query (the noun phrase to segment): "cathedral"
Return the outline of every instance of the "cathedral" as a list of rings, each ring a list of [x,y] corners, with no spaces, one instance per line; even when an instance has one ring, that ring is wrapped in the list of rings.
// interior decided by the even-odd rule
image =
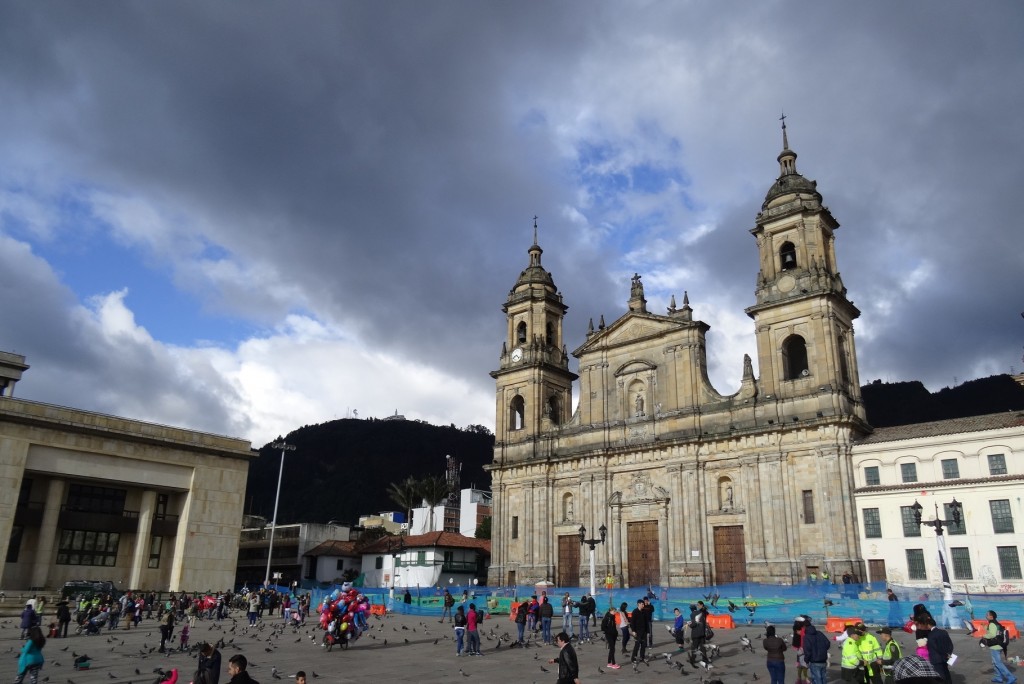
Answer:
[[[498,369],[490,373],[496,382],[496,445],[491,470],[493,498],[491,585],[553,582],[560,587],[589,585],[589,547],[581,543],[582,526],[591,538],[605,537],[595,548],[597,576],[611,575],[623,586],[705,586],[747,581],[793,584],[823,570],[864,575],[859,549],[851,449],[855,440],[869,432],[860,390],[852,324],[860,313],[848,297],[838,270],[834,239],[839,225],[823,202],[815,182],[798,173],[784,126],[778,173],[750,230],[760,257],[754,303],[745,310],[755,325],[758,377],[749,356],[744,359],[742,385],[737,393],[723,396],[708,382],[705,323],[696,319],[685,295],[679,308],[673,298],[665,314],[649,312],[640,275],[633,276],[625,313],[609,324],[591,322],[584,340],[571,354],[578,359],[578,375],[571,371],[562,323],[568,308],[543,262],[535,234],[526,265],[502,306],[508,320]],[[579,380],[578,408],[572,413],[572,386]]]

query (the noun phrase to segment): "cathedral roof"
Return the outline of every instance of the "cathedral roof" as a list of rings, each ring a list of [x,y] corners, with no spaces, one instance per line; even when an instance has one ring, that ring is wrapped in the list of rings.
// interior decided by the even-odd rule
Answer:
[[[549,286],[553,291],[555,287],[552,276],[541,264],[541,256],[543,252],[538,243],[537,236],[537,225],[535,217],[534,224],[534,241],[528,251],[530,258],[530,262],[527,268],[522,271],[513,289],[514,290],[524,285],[537,284]]]
[[[807,194],[814,195],[820,202],[822,198],[816,189],[816,181],[808,179],[797,172],[795,161],[797,157],[796,152],[790,149],[788,143],[788,136],[783,115],[782,129],[783,133],[783,149],[777,158],[780,165],[780,175],[767,193],[761,210],[766,209],[776,199],[787,194]]]

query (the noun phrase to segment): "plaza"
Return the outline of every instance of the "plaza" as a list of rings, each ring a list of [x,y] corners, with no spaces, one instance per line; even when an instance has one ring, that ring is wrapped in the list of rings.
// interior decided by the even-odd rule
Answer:
[[[244,615],[235,610],[229,619],[219,622],[200,620],[192,631],[190,643],[223,639],[221,684],[228,684],[227,661],[233,654],[244,654],[250,662],[249,674],[260,684],[273,684],[275,667],[281,680],[288,680],[298,669],[306,672],[309,684],[335,684],[372,681],[429,684],[469,679],[474,682],[554,682],[558,671],[546,661],[557,653],[553,646],[510,647],[498,637],[516,632],[507,615],[491,616],[482,623],[482,657],[456,657],[451,624],[438,624],[436,615],[389,615],[370,618],[371,630],[349,648],[326,651],[319,646],[321,633],[312,618],[301,629],[284,628],[280,618],[265,619],[259,628],[244,634]],[[54,684],[153,684],[159,676],[153,670],[178,668],[180,683],[189,683],[197,661],[183,653],[158,654],[159,632],[155,619],[144,620],[138,629],[105,631],[100,635],[48,640],[43,652],[46,660],[39,678]],[[634,674],[620,648],[616,659],[624,666],[616,671],[606,669],[606,648],[602,642],[577,646],[582,682],[613,681],[676,682],[720,679],[724,684],[737,684],[768,679],[764,655],[759,642],[764,626],[717,631],[714,642],[720,645],[722,654],[709,675],[684,665],[684,677],[659,654],[675,650],[664,621],[655,622],[653,657]],[[950,631],[959,658],[953,670],[953,682],[967,684],[991,680],[990,654],[961,630]],[[0,650],[8,654],[0,666],[0,681],[12,681],[16,673],[17,654],[22,645],[16,617],[0,618]],[[833,643],[828,682],[839,682],[839,645]],[[92,668],[84,671],[73,670],[73,653],[91,655]],[[913,636],[900,632],[894,635],[905,653],[913,653]],[[755,653],[741,652],[740,637],[745,634],[754,640]],[[787,682],[795,676],[793,657],[787,658]],[[778,625],[782,636],[789,632],[788,626]],[[1011,658],[1017,653],[1017,643],[1010,646]],[[5,607],[13,607],[9,596]]]

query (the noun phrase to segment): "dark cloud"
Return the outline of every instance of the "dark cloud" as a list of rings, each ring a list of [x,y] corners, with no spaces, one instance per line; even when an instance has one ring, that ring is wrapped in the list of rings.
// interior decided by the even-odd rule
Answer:
[[[499,308],[527,258],[533,213],[539,214],[544,260],[570,307],[565,330],[570,349],[582,341],[589,318],[612,320],[624,311],[631,270],[687,272],[694,280],[650,293],[652,301],[688,290],[716,336],[739,336],[752,353],[752,326],[738,330],[711,302],[736,316],[752,303],[757,254],[749,229],[777,170],[779,112],[791,114],[790,140],[842,226],[837,237],[838,262],[851,296],[864,312],[857,334],[862,378],[921,379],[932,387],[979,372],[1002,372],[1019,362],[1024,283],[1015,198],[1024,183],[1024,134],[1017,121],[1022,105],[1024,11],[1010,2],[970,13],[953,3],[835,6],[775,2],[724,12],[712,4],[647,3],[641,10],[610,3],[247,3],[245,7],[197,2],[92,4],[44,2],[0,6],[1,184],[83,185],[157,206],[179,238],[154,243],[155,256],[177,264],[177,283],[217,310],[273,324],[295,308],[344,326],[373,347],[463,378],[476,391],[488,393],[505,325]],[[109,369],[105,350],[74,346],[49,315],[68,311],[69,293],[54,286],[3,300],[3,317],[21,316],[32,337],[0,337],[0,349],[27,343],[32,362],[114,372],[113,393],[171,366],[141,356]],[[604,205],[590,200],[578,166],[583,150],[603,146],[616,151],[597,175],[627,168],[662,169],[684,183],[677,193]],[[227,259],[251,269],[232,283],[206,281],[188,244],[197,237],[224,250]],[[204,414],[237,430],[224,406],[233,391],[208,379],[185,387],[212,387]],[[626,263],[626,254],[656,236],[667,241],[654,264]],[[732,345],[720,360],[729,378],[737,373]],[[702,225],[702,238],[684,238]]]

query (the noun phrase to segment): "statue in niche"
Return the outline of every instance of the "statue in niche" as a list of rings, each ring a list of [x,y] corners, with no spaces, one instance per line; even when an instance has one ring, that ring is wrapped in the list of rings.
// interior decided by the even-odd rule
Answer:
[[[565,513],[565,520],[570,521],[574,520],[574,512],[573,499],[569,497],[566,502]]]
[[[746,380],[746,378],[753,378],[752,360],[748,354],[744,354],[743,363],[743,376]]]
[[[644,398],[642,393],[638,392],[635,398],[635,417],[641,417],[646,415],[644,409],[645,403]]]

